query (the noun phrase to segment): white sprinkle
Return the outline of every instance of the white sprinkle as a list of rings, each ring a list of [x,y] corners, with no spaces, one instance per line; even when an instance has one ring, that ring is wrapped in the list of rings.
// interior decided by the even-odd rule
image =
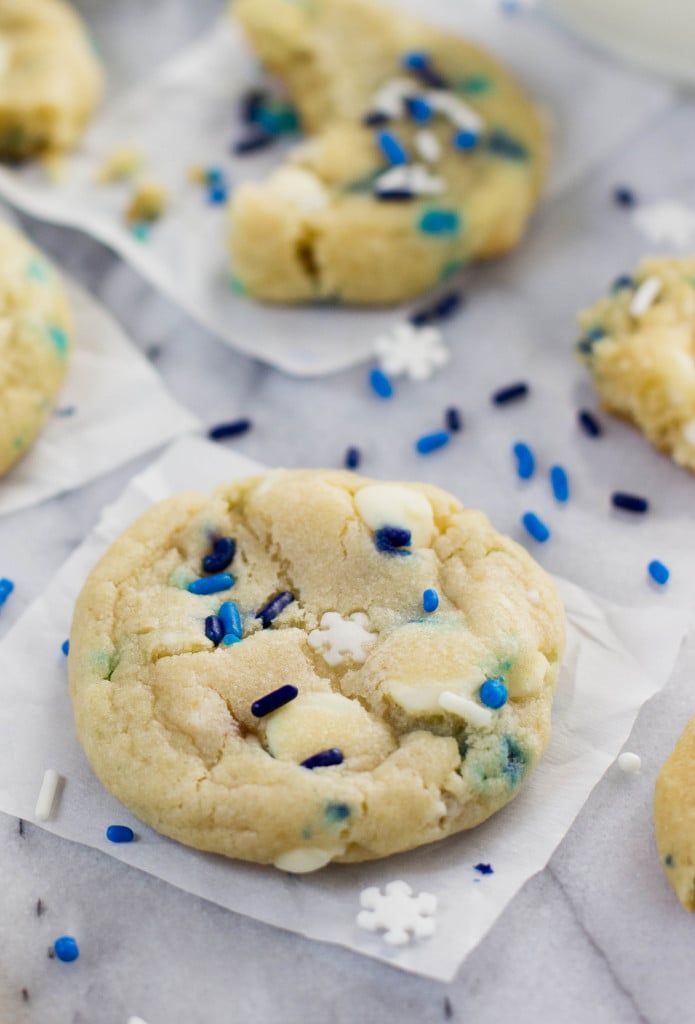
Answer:
[[[389,117],[397,117],[403,113],[403,103],[406,98],[416,96],[421,91],[412,79],[404,78],[394,78],[385,83],[378,91],[373,98],[371,106],[372,110],[383,114]]]
[[[415,148],[419,156],[427,162],[433,163],[439,160],[442,152],[440,143],[436,135],[431,131],[423,129],[417,132],[414,139]]]
[[[450,691],[446,691],[440,695],[438,704],[441,708],[454,714],[468,721],[474,726],[485,727],[490,725],[492,721],[492,712],[487,708],[465,697]]]
[[[623,772],[633,774],[639,772],[641,767],[641,758],[637,754],[630,752],[623,752],[618,759],[618,766]]]
[[[528,590],[527,593],[527,598],[530,603],[536,605],[540,602],[540,596],[538,590]]]
[[[457,128],[468,130],[480,135],[484,127],[484,122],[481,116],[467,104],[451,93],[440,90],[426,93],[426,98],[432,108],[447,117]]]
[[[55,769],[48,769],[45,773],[39,793],[35,810],[35,816],[38,820],[43,821],[48,820],[51,815],[58,788],[61,781],[61,777]]]
[[[686,248],[695,242],[695,210],[682,203],[667,200],[639,206],[632,216],[633,223],[640,232],[652,242],[671,244],[679,248]]]
[[[405,189],[417,195],[429,195],[440,194],[444,189],[444,182],[442,178],[432,175],[428,169],[421,164],[412,164],[410,165],[399,165],[388,170],[379,176],[375,182],[375,188],[377,195],[383,192],[398,189]]]
[[[137,1016],[130,1016],[127,1021],[127,1024],[147,1024],[141,1017]]]
[[[630,304],[629,311],[633,317],[641,317],[651,306],[663,287],[663,282],[657,277],[653,276],[644,280],[640,285],[634,294]]]

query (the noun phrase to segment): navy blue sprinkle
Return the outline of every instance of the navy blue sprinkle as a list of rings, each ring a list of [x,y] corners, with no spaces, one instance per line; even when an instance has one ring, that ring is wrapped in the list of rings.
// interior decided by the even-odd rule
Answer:
[[[219,440],[244,434],[251,428],[252,424],[250,419],[243,418],[232,422],[224,423],[210,429],[207,436],[212,440]]]
[[[430,55],[422,51],[413,51],[403,55],[402,64],[405,69],[411,72],[416,76],[425,84],[432,88],[439,89],[447,88],[448,84],[447,80],[440,74],[436,70],[432,65]]]
[[[268,95],[263,90],[257,89],[252,89],[243,94],[240,101],[239,108],[240,119],[246,124],[252,124],[256,122],[259,113]]]
[[[394,188],[390,189],[377,189],[374,193],[377,199],[384,201],[409,201],[415,199],[415,193],[405,188],[398,189]]]
[[[490,864],[480,862],[474,866],[474,870],[478,872],[482,875],[489,875],[495,872]]]
[[[464,297],[460,291],[453,290],[443,294],[430,306],[419,309],[410,316],[410,322],[415,326],[419,326],[449,318],[464,304]]]
[[[216,615],[209,615],[205,621],[205,636],[217,647],[225,635],[224,627],[221,619]]]
[[[236,544],[235,540],[229,537],[222,537],[215,541],[213,547],[213,553],[207,555],[203,558],[202,567],[204,572],[211,573],[217,573],[222,572],[232,563],[236,550]]]
[[[389,122],[391,119],[388,114],[377,110],[375,111],[371,111],[364,115],[363,120],[363,125],[370,127],[383,125]]]
[[[349,447],[346,453],[344,463],[346,468],[350,470],[354,470],[358,468],[362,458],[360,450],[356,447]]]
[[[276,142],[277,136],[263,129],[259,129],[251,133],[245,137],[236,141],[232,147],[232,151],[237,155],[243,155],[263,149],[268,147]]]
[[[255,617],[262,620],[263,628],[267,628],[276,617],[290,604],[295,601],[295,596],[290,592],[281,592],[273,598],[257,612]]]
[[[615,279],[612,286],[612,290],[614,293],[623,289],[634,288],[635,283],[633,278],[627,275],[621,275]]]
[[[578,414],[578,421],[583,430],[588,436],[595,437],[599,436],[604,432],[600,422],[593,413],[587,410],[581,410]]]
[[[627,511],[639,514],[647,513],[649,504],[647,499],[643,497],[624,492],[614,492],[611,499],[614,507]]]
[[[518,382],[498,390],[491,397],[492,404],[502,405],[526,397],[529,392],[529,385],[523,382]]]
[[[255,701],[251,707],[252,714],[257,718],[262,718],[295,699],[298,694],[298,689],[294,686],[290,684],[286,684],[271,692]]]
[[[411,543],[411,531],[403,528],[392,526],[385,526],[375,531],[375,543],[378,550],[385,553],[392,554],[411,554],[405,548],[409,547]]]
[[[445,424],[448,431],[455,433],[461,431],[463,424],[461,415],[458,409],[454,407],[451,407],[446,410],[445,417]]]
[[[588,330],[577,343],[577,349],[584,354],[591,354],[596,342],[607,336],[605,331],[600,325],[596,325]]]
[[[496,155],[504,158],[521,161],[527,159],[529,154],[525,145],[502,130],[497,130],[490,133],[487,139],[487,145],[489,150]]]
[[[624,186],[618,186],[613,193],[613,198],[616,204],[628,208],[634,207],[638,202],[636,194],[632,189]]]
[[[342,752],[336,748],[330,748],[314,755],[301,762],[301,766],[310,769],[332,766],[341,764],[344,759]]]

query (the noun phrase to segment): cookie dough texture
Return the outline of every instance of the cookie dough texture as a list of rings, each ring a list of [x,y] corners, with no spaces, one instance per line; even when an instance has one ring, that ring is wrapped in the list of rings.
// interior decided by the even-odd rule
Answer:
[[[466,509],[438,488],[423,485],[377,484],[346,472],[276,471],[264,477],[238,480],[209,495],[182,494],[153,507],[122,535],[91,573],[77,602],[70,641],[69,670],[77,733],[96,774],[116,797],[153,828],[191,846],[294,871],[311,870],[332,861],[361,861],[409,849],[479,824],[509,801],[545,749],[564,632],[563,611],[552,582],[523,549],[494,530],[481,512]],[[234,537],[238,549],[229,569],[237,583],[228,591],[202,597],[187,590],[216,537]],[[205,620],[227,600],[237,603],[244,632],[240,642],[215,646],[205,636]],[[265,718],[253,717],[251,704],[287,683],[299,689],[297,698]],[[510,699],[499,711],[485,709],[476,694],[485,678],[504,676]],[[378,531],[383,523],[411,531],[410,548],[380,550]],[[486,724],[476,724],[439,706],[441,693],[455,692]],[[296,597],[265,629],[256,614],[281,591]],[[332,747],[344,753],[343,764],[309,769],[300,762]],[[435,587],[441,600],[435,614],[423,613],[422,593]]]
[[[603,408],[632,422],[658,450],[668,453],[679,464],[695,471],[695,257],[686,258],[644,259],[633,278],[619,279],[612,293],[580,314],[579,320],[585,334],[579,343],[579,353],[589,369]],[[650,278],[655,280],[656,297],[644,312],[633,312],[638,291]]]
[[[0,476],[29,448],[49,416],[67,370],[72,330],[71,310],[59,275],[43,256],[9,224],[0,223]]]
[[[671,754],[662,767],[656,782],[654,805],[654,817],[657,846],[664,871],[682,905],[688,910],[695,912],[695,716],[689,722]]]
[[[469,261],[496,256],[516,245],[540,193],[546,165],[546,141],[539,115],[510,75],[480,48],[404,13],[363,0],[235,0],[231,9],[263,62],[286,83],[309,138],[268,181],[238,187],[230,206],[230,239],[233,273],[251,295],[270,302],[301,302],[320,299],[367,305],[396,303],[426,290]],[[455,129],[448,117],[438,114],[423,125],[402,114],[378,128],[363,125],[363,116],[373,109],[375,95],[395,79],[409,79],[420,95],[429,89],[401,67],[404,54],[411,51],[425,51],[435,67],[453,86],[441,94],[463,101],[485,121],[480,144],[467,153],[452,147]],[[398,134],[412,161],[444,181],[444,191],[403,202],[377,200],[372,193],[375,175],[388,167],[374,139],[383,127]],[[442,156],[430,163],[419,156],[415,137],[423,130],[434,137]],[[494,151],[489,143],[493,134],[520,146],[516,155]],[[433,233],[421,227],[435,225],[441,213],[447,229]]]
[[[85,26],[70,5],[60,0],[0,0],[0,159],[16,161],[39,155],[65,151],[75,146],[101,97],[103,85],[101,68]]]

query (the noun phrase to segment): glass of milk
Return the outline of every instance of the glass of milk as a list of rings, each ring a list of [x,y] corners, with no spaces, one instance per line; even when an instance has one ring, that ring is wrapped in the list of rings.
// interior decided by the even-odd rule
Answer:
[[[593,42],[656,72],[695,83],[695,0],[542,0],[542,6],[557,15],[569,26]]]

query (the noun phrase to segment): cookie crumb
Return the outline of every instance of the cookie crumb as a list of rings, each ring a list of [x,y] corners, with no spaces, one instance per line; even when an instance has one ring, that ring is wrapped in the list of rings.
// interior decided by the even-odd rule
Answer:
[[[93,179],[96,184],[107,184],[130,179],[141,170],[144,162],[144,156],[141,149],[132,145],[122,145],[112,150],[97,168]]]
[[[137,183],[126,211],[126,218],[129,223],[136,224],[150,224],[160,219],[168,206],[168,194],[162,183],[154,178],[143,178]]]

